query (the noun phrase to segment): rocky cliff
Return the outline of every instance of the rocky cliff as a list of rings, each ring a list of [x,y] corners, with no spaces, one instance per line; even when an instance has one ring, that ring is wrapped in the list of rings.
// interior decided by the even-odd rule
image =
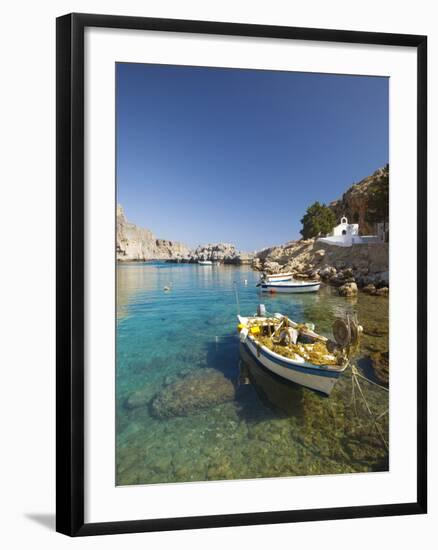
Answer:
[[[150,230],[141,228],[129,222],[126,218],[122,206],[117,205],[117,220],[116,239],[117,261],[124,261],[166,260],[173,260],[177,261],[188,258],[190,253],[190,249],[180,242],[158,239],[155,236]]]
[[[369,223],[366,218],[366,214],[368,207],[370,192],[370,188],[384,184],[385,178],[389,178],[389,168],[387,164],[385,167],[379,169],[369,176],[354,184],[345,192],[341,198],[332,202],[328,206],[333,210],[339,222],[341,217],[345,215],[348,219],[350,223],[359,223],[359,231],[361,235],[373,234],[376,231],[374,225]]]

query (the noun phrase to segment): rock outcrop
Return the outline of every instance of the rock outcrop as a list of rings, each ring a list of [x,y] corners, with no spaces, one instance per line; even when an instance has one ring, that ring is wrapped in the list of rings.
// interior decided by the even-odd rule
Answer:
[[[345,283],[339,287],[339,295],[341,296],[348,297],[357,295],[358,291],[358,288],[355,282],[347,282],[349,283]]]
[[[190,374],[179,380],[165,387],[153,400],[151,406],[151,411],[153,415],[159,418],[169,418],[177,416],[186,416],[202,412],[210,407],[233,400],[235,396],[235,389],[233,383],[229,380],[220,372],[214,369],[206,368]]]
[[[252,263],[253,255],[238,251],[233,244],[225,243],[218,243],[214,244],[200,245],[189,254],[189,261],[196,262],[199,260],[207,260],[229,264],[241,264]]]
[[[366,215],[369,199],[369,189],[376,184],[383,183],[384,179],[389,177],[389,167],[386,166],[377,170],[371,175],[352,185],[343,195],[341,199],[331,202],[328,206],[333,210],[338,220],[343,216],[347,217],[350,223],[359,223],[359,233],[362,235],[374,234],[376,228],[366,220]]]
[[[124,261],[166,260],[173,260],[178,261],[189,257],[190,249],[180,242],[158,239],[155,236],[150,230],[141,228],[129,222],[126,218],[122,206],[117,205],[117,226],[116,235],[117,261]]]

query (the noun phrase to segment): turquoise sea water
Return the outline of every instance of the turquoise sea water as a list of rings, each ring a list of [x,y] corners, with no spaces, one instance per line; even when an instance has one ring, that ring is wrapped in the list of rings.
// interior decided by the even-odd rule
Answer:
[[[344,375],[329,398],[283,381],[259,366],[240,349],[236,328],[236,315],[238,306],[242,314],[253,314],[261,301],[270,312],[282,312],[298,322],[314,321],[317,332],[330,335],[333,319],[347,311],[356,311],[365,332],[357,364],[362,372],[373,379],[373,372],[366,357],[371,351],[388,350],[388,299],[361,294],[353,300],[339,297],[333,288],[324,286],[318,294],[286,295],[260,295],[255,287],[260,275],[247,266],[201,266],[190,264],[131,263],[117,265],[117,361],[116,368],[117,414],[117,481],[118,485],[375,471],[388,470],[388,451],[381,437],[388,441],[388,415],[379,420],[378,431],[360,399],[352,400],[352,381],[349,372]],[[196,376],[203,369],[213,369],[222,373],[235,387],[235,397],[191,412],[185,416],[156,417],[151,405],[156,396],[186,376]],[[363,381],[363,390],[371,409],[379,415],[388,409],[388,393],[369,383]]]

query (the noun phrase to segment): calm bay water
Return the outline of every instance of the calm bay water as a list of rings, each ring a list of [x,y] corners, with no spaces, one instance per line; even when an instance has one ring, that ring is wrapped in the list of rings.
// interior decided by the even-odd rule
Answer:
[[[360,399],[352,400],[352,380],[349,372],[344,375],[329,398],[286,382],[264,370],[240,349],[236,328],[236,288],[241,314],[254,314],[258,303],[263,302],[269,312],[281,312],[300,322],[313,321],[318,332],[329,336],[334,318],[348,311],[356,311],[366,333],[357,362],[358,369],[373,379],[373,371],[366,357],[371,351],[388,351],[388,299],[361,294],[355,299],[340,298],[332,287],[323,287],[318,294],[260,296],[255,286],[260,276],[247,266],[202,266],[190,264],[131,263],[118,265],[117,346],[116,382],[117,400],[117,481],[119,485],[356,472],[383,471],[388,469],[388,452],[381,435],[388,441],[388,417],[384,415],[379,422],[380,435]],[[206,368],[218,370],[236,386],[234,399],[186,416],[157,418],[150,407],[154,397],[183,376],[195,374]],[[362,387],[368,403],[377,414],[383,414],[388,409],[388,393],[364,381]]]

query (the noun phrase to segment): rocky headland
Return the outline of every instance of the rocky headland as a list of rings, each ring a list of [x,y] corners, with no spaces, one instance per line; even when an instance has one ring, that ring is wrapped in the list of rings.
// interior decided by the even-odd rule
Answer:
[[[148,229],[141,228],[127,220],[122,205],[117,205],[117,226],[116,237],[117,261],[124,262],[158,260],[165,260],[171,262],[195,263],[201,260],[208,260],[220,263],[241,265],[251,263],[255,255],[239,251],[232,243],[221,243],[201,245],[193,249],[178,241],[159,239]]]
[[[188,257],[190,250],[187,246],[179,242],[161,239],[156,238],[154,234],[148,229],[141,228],[127,220],[122,206],[118,205],[117,208],[116,250],[117,254],[117,261],[136,261],[159,260],[167,260],[171,259],[177,261],[182,259]]]
[[[387,242],[375,242],[342,247],[320,241],[315,238],[294,241],[262,250],[256,254],[252,264],[254,269],[268,273],[292,272],[295,278],[321,280],[338,287],[341,296],[353,296],[361,289],[368,294],[387,296],[389,292],[389,246]],[[369,206],[371,190],[382,184],[388,176],[389,167],[385,166],[366,178],[350,187],[339,200],[333,202],[328,205],[334,212],[338,219],[345,215],[353,223],[359,223],[359,234],[369,234],[376,230],[366,219],[366,212]]]

